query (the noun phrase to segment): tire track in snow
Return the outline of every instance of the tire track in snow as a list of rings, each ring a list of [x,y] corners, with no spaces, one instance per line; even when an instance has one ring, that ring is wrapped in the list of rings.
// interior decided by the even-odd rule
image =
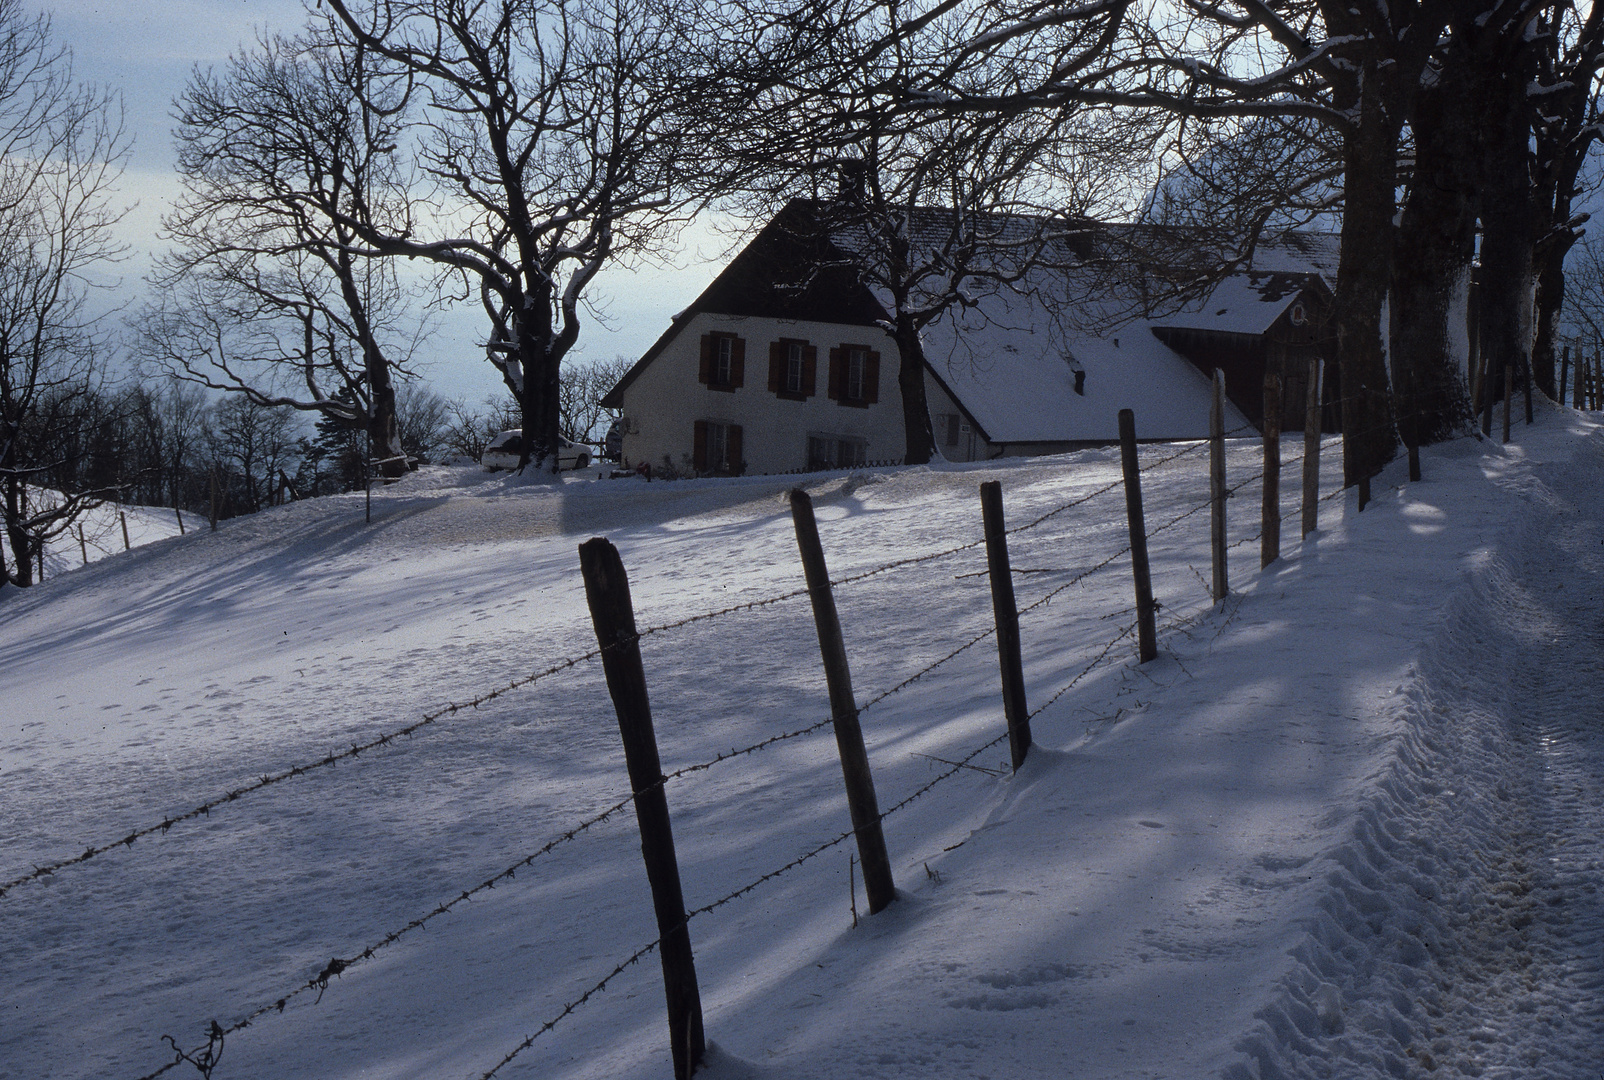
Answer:
[[[1449,602],[1410,683],[1400,688],[1402,736],[1345,841],[1325,859],[1324,895],[1280,993],[1238,1048],[1248,1060],[1225,1071],[1229,1080],[1465,1076],[1557,1080],[1596,1080],[1604,1066],[1604,900],[1596,884],[1604,859],[1604,719],[1599,693],[1604,678],[1604,494],[1569,483],[1563,465],[1539,469],[1526,522]],[[1595,442],[1579,454],[1604,455]]]

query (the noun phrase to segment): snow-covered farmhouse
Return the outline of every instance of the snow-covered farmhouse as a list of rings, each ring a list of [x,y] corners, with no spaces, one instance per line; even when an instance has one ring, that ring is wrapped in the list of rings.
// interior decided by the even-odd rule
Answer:
[[[816,224],[813,202],[790,202],[683,312],[608,394],[603,404],[622,411],[623,463],[676,474],[731,475],[822,469],[902,459],[905,447],[896,344],[886,331],[887,309],[855,268],[848,246]],[[1287,429],[1300,429],[1307,357],[1316,348],[1331,294],[1318,274],[1300,268],[1228,277],[1202,301],[1164,318],[1126,320],[1101,333],[1072,329],[1097,322],[1096,313],[1049,311],[1037,294],[996,289],[974,304],[943,316],[923,331],[926,392],[938,452],[952,462],[1060,452],[1118,441],[1117,412],[1134,409],[1140,439],[1167,440],[1207,437],[1211,373],[1217,366],[1227,374],[1227,429],[1260,423],[1265,365],[1286,370]]]

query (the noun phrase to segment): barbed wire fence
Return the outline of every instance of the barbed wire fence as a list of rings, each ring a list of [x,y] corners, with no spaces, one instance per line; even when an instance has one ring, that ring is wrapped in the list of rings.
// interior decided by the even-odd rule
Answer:
[[[166,1036],[175,1058],[145,1077],[149,1080],[187,1063],[210,1079],[221,1057],[223,1041],[268,1014],[282,1014],[291,1000],[315,992],[320,996],[332,980],[478,894],[510,879],[535,861],[615,817],[649,790],[781,743],[834,727],[844,718],[836,714],[806,726],[773,734],[749,745],[720,752],[712,758],[665,773],[655,783],[610,802],[600,811],[581,819],[491,877],[460,891],[345,958],[335,958],[303,982],[225,1026],[214,1019],[208,1028],[206,1044],[187,1051]],[[80,854],[35,867],[31,873],[0,883],[0,897],[22,885],[192,820],[263,789],[337,764],[418,734],[439,722],[602,657],[609,647],[598,647],[502,684],[469,699],[444,705],[412,722],[311,761],[263,775],[183,812],[135,829],[116,840],[86,846]],[[662,943],[662,935],[623,958],[598,982],[572,1000],[483,1075],[491,1077]],[[686,911],[682,924],[725,906],[861,833],[857,827],[817,844],[798,856],[709,904]],[[771,607],[811,594],[804,587],[639,629],[634,643],[708,621]],[[860,714],[924,679],[998,632],[993,624],[969,636],[945,654],[862,701],[853,711]],[[900,570],[949,558],[987,544],[982,538],[849,573],[831,582],[834,587],[852,586]],[[1012,735],[1012,721],[1004,730],[960,759],[878,815],[877,822],[899,812]],[[1101,645],[1085,666],[1024,718],[1028,721],[1045,712],[1079,684],[1138,628],[1134,621]],[[1018,608],[1016,614],[1032,612],[1132,553],[1128,543]],[[1005,531],[1008,536],[1022,535],[1123,486],[1114,480]],[[1211,507],[1213,499],[1190,505],[1144,534],[1156,537]],[[1210,446],[1202,440],[1139,466],[1147,474]],[[1263,470],[1230,486],[1232,494],[1263,479]],[[1060,573],[1068,570],[1032,569],[1017,573]],[[1168,621],[1167,629],[1183,623],[1194,615]],[[1237,540],[1233,547],[1259,538],[1256,534]],[[1321,440],[1322,451],[1338,440]],[[1340,487],[1321,501],[1341,496]]]

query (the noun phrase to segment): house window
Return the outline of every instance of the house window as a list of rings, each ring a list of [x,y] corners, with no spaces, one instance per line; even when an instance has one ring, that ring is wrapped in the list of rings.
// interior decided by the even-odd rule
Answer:
[[[817,348],[804,340],[783,338],[770,344],[769,389],[782,399],[801,401],[811,397],[815,392]]]
[[[785,382],[787,391],[798,394],[802,393],[803,377],[803,346],[796,342],[789,342],[787,346],[787,352]]]
[[[702,336],[699,371],[699,381],[713,390],[731,392],[744,386],[745,341],[732,333],[714,332]]]
[[[808,435],[808,468],[818,470],[862,466],[866,460],[867,441],[861,438],[830,435]]]
[[[860,347],[849,347],[847,351],[847,367],[846,398],[853,400],[862,400],[864,396],[865,373],[868,350]]]
[[[844,405],[864,408],[879,401],[879,353],[862,345],[844,344],[830,351],[830,398]]]
[[[694,427],[693,464],[698,474],[725,475],[738,475],[744,471],[742,426],[721,421],[697,420]]]

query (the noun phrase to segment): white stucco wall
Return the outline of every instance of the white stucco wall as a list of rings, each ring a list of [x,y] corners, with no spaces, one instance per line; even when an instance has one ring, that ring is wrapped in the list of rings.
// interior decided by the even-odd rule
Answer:
[[[809,434],[865,440],[867,460],[901,459],[905,451],[897,380],[898,352],[892,338],[877,328],[826,323],[697,313],[623,393],[624,438],[621,452],[630,467],[646,461],[659,470],[666,455],[677,469],[689,473],[696,420],[741,425],[744,457],[747,474],[786,472],[806,468]],[[829,350],[843,344],[863,345],[880,353],[878,402],[866,407],[844,406],[827,397]],[[805,340],[818,348],[815,394],[803,401],[782,399],[768,389],[769,345],[782,338]],[[732,333],[745,340],[745,385],[733,391],[713,390],[698,381],[701,336],[713,331]]]

